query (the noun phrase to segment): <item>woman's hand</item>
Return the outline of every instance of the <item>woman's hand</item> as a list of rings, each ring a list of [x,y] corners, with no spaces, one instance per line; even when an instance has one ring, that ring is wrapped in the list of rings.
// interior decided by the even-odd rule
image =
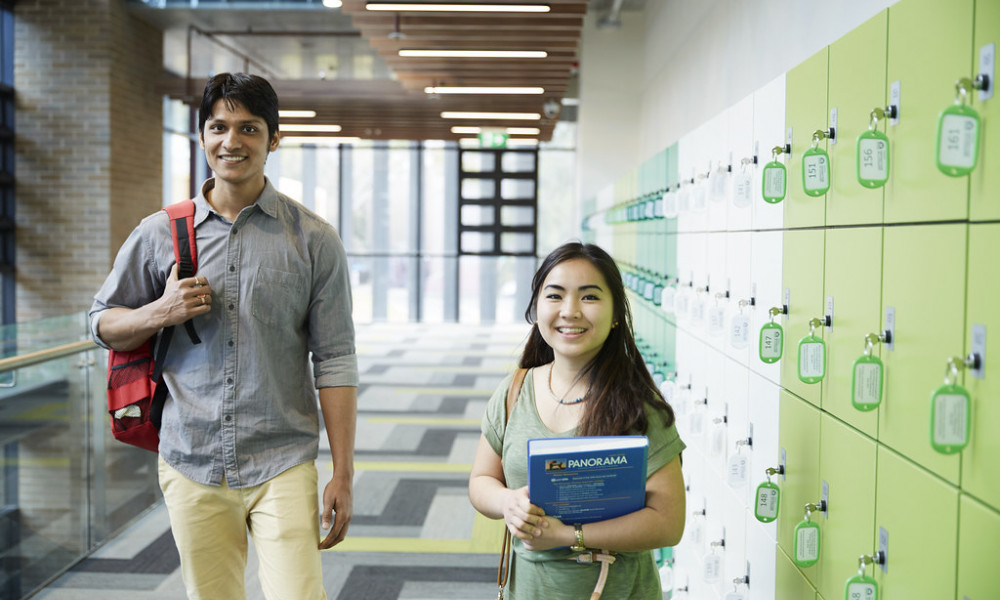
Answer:
[[[544,516],[541,520],[541,524],[536,528],[541,532],[530,539],[523,540],[523,546],[530,551],[539,551],[562,547],[566,547],[575,543],[575,533],[573,527],[562,523],[558,518],[550,516]]]
[[[545,530],[550,525],[541,508],[531,503],[528,494],[528,488],[526,486],[518,489],[510,490],[503,507],[503,517],[507,527],[513,536],[526,542],[543,535]]]

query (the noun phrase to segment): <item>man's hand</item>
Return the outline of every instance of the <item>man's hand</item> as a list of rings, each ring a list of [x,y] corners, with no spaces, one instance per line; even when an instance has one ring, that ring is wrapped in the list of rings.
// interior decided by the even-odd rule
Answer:
[[[323,505],[321,513],[321,526],[323,530],[330,529],[329,533],[319,544],[319,550],[329,549],[343,540],[346,536],[349,524],[353,516],[353,497],[352,482],[350,478],[339,478],[334,476],[325,487],[323,495]]]

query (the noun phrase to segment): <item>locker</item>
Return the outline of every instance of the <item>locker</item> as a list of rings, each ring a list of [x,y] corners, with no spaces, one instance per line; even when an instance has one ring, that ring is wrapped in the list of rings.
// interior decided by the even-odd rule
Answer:
[[[872,536],[876,545],[883,529],[888,539],[887,573],[875,568],[875,577],[879,584],[882,600],[911,600],[915,598],[954,598],[956,582],[956,562],[953,558],[957,550],[958,506],[958,490],[885,446],[879,446],[876,494],[876,529]],[[877,548],[874,544],[867,553],[872,554]],[[856,568],[845,574],[845,578],[856,572]]]
[[[781,363],[765,363],[760,360],[758,339],[761,328],[770,321],[769,308],[783,306],[782,271],[781,267],[783,259],[782,247],[783,235],[782,231],[756,231],[751,234],[751,246],[750,289],[754,304],[752,311],[750,351],[749,363],[752,370],[775,383],[780,383]],[[779,316],[775,319],[784,326],[784,318]]]
[[[885,221],[899,223],[964,219],[968,217],[969,177],[952,178],[941,173],[936,167],[935,152],[939,112],[955,102],[955,80],[971,75],[972,62],[973,0],[958,0],[944,4],[935,0],[903,0],[888,9],[887,96],[892,103],[894,82],[899,82],[899,122],[888,129],[893,165],[885,191]]]
[[[980,73],[980,56],[987,45],[992,44],[994,70],[991,84],[993,88],[992,99],[980,100],[977,93],[971,104],[980,113],[982,128],[980,133],[981,143],[979,154],[980,165],[970,176],[971,191],[970,196],[970,218],[974,220],[1000,219],[1000,203],[996,202],[1000,195],[1000,175],[995,167],[985,169],[987,159],[995,166],[1000,146],[1000,98],[996,90],[996,78],[999,74],[996,65],[997,46],[1000,46],[1000,3],[987,0],[979,0],[975,6],[975,25],[973,49],[973,75]]]
[[[747,556],[746,545],[746,531],[745,508],[740,500],[726,485],[724,479],[712,478],[709,483],[708,508],[710,526],[708,529],[706,557],[714,553],[722,558],[722,568],[719,579],[713,583],[709,582],[709,587],[720,597],[732,589],[732,579],[744,575]],[[724,541],[724,546],[712,548],[712,542]]]
[[[730,177],[730,193],[727,199],[728,208],[727,231],[746,231],[751,228],[753,202],[756,198],[757,188],[753,184],[754,168],[753,160],[754,150],[753,138],[754,118],[754,96],[750,95],[729,108],[728,117],[729,142],[725,152],[732,166]]]
[[[974,326],[984,326],[986,331],[986,359],[983,370],[984,378],[979,378],[967,371],[964,377],[965,385],[971,396],[971,411],[972,419],[969,446],[963,451],[961,484],[964,490],[974,495],[994,508],[1000,511],[1000,479],[997,475],[996,459],[1000,454],[1000,441],[996,434],[1000,424],[1000,406],[995,400],[1000,397],[1000,316],[997,312],[996,299],[1000,293],[1000,269],[996,260],[1000,246],[1000,224],[974,224],[969,226],[969,261],[966,328],[966,353],[972,350],[974,345],[972,330]]]
[[[799,377],[799,342],[811,333],[810,320],[824,317],[825,301],[823,293],[824,251],[825,232],[821,230],[785,230],[783,242],[783,287],[788,299],[788,314],[783,323],[784,331],[784,349],[781,361],[781,385],[786,389],[817,406],[821,406],[821,385],[805,383]],[[813,335],[822,338],[825,334],[825,327],[815,328]]]
[[[704,287],[706,291],[703,296],[704,305],[704,330],[707,334],[703,337],[717,351],[724,352],[728,344],[726,333],[728,328],[727,317],[729,301],[725,294],[730,291],[731,281],[727,274],[727,250],[729,234],[722,232],[705,233],[706,248],[705,281]]]
[[[786,75],[782,74],[753,93],[753,126],[754,154],[757,158],[757,163],[754,169],[752,214],[752,221],[754,230],[769,229],[779,229],[783,226],[784,202],[773,204],[764,201],[761,192],[762,187],[761,174],[761,167],[771,160],[771,151],[774,146],[784,146],[786,137],[785,116]],[[787,165],[787,157],[783,155],[778,158]]]
[[[732,358],[745,367],[749,364],[752,349],[756,349],[756,339],[752,327],[753,308],[750,304],[752,298],[751,283],[751,232],[729,232],[726,237],[726,263],[724,271],[729,296],[726,300],[727,307],[723,335],[723,345],[728,356]]]
[[[1000,571],[996,567],[996,549],[997,541],[1000,537],[1000,513],[964,494],[960,500],[958,552],[958,586],[956,598],[974,600],[994,597],[1000,587]]]
[[[831,142],[829,146],[832,174],[831,189],[827,196],[827,225],[880,223],[882,219],[883,188],[869,188],[860,184],[857,177],[857,137],[869,129],[871,111],[876,108],[885,109],[885,58],[888,13],[884,11],[830,45],[829,109],[837,111],[836,143]],[[877,123],[878,131],[885,133],[888,124],[883,120]],[[889,172],[893,169],[890,161]]]
[[[799,600],[813,600],[817,598],[816,590],[792,562],[780,547],[776,552],[775,588],[776,592],[775,598],[785,598]]]
[[[705,183],[706,189],[706,217],[705,228],[709,231],[726,231],[730,206],[729,193],[731,176],[729,170],[731,163],[729,133],[730,107],[719,112],[703,126],[707,155],[703,165],[696,164],[700,172],[702,168],[707,175]]]
[[[826,239],[825,298],[833,307],[833,327],[825,333],[828,349],[827,375],[823,382],[823,408],[874,439],[878,435],[878,409],[867,411],[858,410],[851,402],[854,362],[865,353],[865,338],[869,333],[879,334],[882,330],[881,292],[882,262],[882,227],[877,227],[828,229]],[[879,357],[882,351],[881,345],[875,342],[871,350],[872,356]]]
[[[784,476],[779,476],[775,482],[780,486],[781,502],[778,517],[778,545],[787,556],[793,556],[793,537],[795,528],[805,517],[805,504],[819,502],[821,489],[818,474],[819,465],[820,412],[813,406],[782,390],[780,398],[779,433],[780,456],[783,452],[785,472]],[[820,557],[824,557],[822,545],[822,531],[826,525],[824,515],[814,513],[811,519],[819,524],[821,529]],[[810,581],[815,581],[816,565],[801,570]]]
[[[787,72],[786,107],[786,127],[791,130],[791,152],[787,167],[787,190],[784,204],[784,227],[822,226],[825,222],[825,196],[814,197],[806,194],[803,188],[803,154],[813,146],[813,132],[828,129],[827,98],[828,66],[829,48],[825,48]],[[826,139],[818,143],[819,148],[827,149]]]
[[[706,134],[706,124],[681,137],[679,144],[678,172],[680,185],[678,204],[678,230],[682,232],[703,232],[707,230],[707,197],[704,183],[707,175],[711,141]]]
[[[757,486],[768,481],[767,472],[769,468],[778,469],[780,461],[779,420],[779,408],[780,388],[772,382],[758,375],[751,373],[749,380],[749,397],[748,418],[749,424],[753,426],[753,444],[751,456],[751,473],[747,487],[751,500],[748,505],[749,513],[748,517],[760,526],[773,541],[777,536],[777,522],[763,523],[756,520],[753,512]],[[770,481],[780,486],[781,475],[771,475]],[[779,497],[779,513],[781,501]]]
[[[872,553],[875,537],[873,533],[875,527],[876,443],[869,438],[827,414],[823,414],[820,420],[820,462],[819,475],[822,486],[825,481],[829,494],[829,520],[825,523],[821,557],[818,565],[818,591],[825,598],[839,598],[843,596],[845,579],[857,572],[859,555]]]
[[[965,352],[965,274],[967,225],[947,224],[922,226],[886,227],[884,233],[882,310],[893,309],[895,321],[892,349],[884,348],[882,353],[885,375],[885,394],[880,410],[879,441],[952,482],[958,484],[960,456],[935,453],[930,444],[930,395],[943,381],[948,358]]]
[[[747,516],[747,560],[750,566],[751,583],[747,596],[747,600],[773,600],[779,597],[776,593],[776,567],[775,563],[777,548],[774,538],[766,529],[764,525],[755,520],[751,514]]]

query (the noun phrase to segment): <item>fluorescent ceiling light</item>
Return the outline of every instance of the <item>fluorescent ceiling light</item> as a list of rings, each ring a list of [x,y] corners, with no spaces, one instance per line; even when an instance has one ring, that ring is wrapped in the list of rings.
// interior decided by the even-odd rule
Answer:
[[[540,134],[540,129],[528,127],[509,127],[504,129],[504,133],[511,135],[536,135]],[[477,135],[482,132],[482,128],[475,126],[453,126],[450,131],[455,134],[466,134]]]
[[[279,110],[279,118],[313,118],[316,116],[316,112],[312,110]]]
[[[340,8],[342,5],[342,0],[323,0],[323,6],[329,8]]]
[[[437,87],[425,87],[424,92],[430,94],[540,94],[544,93],[544,88],[540,87],[465,87],[439,86]]]
[[[367,2],[366,9],[370,11],[388,11],[392,12],[413,11],[452,12],[506,12],[545,13],[550,12],[550,7],[545,4],[469,4],[404,2],[391,3]]]
[[[340,125],[308,124],[280,124],[279,129],[283,132],[305,132],[328,133],[335,133],[340,132],[342,128]]]
[[[341,137],[337,136],[291,136],[281,138],[281,144],[299,144],[304,145],[308,144],[319,145],[330,145],[344,143],[355,143],[360,141],[361,137],[345,136]]]
[[[521,120],[539,120],[542,116],[538,113],[517,113],[495,112],[473,112],[451,111],[445,111],[441,113],[441,117],[447,119],[498,119]]]
[[[401,57],[446,58],[547,58],[547,51],[527,50],[468,50],[430,49],[400,49],[397,54]]]
[[[532,138],[509,138],[506,142],[506,146],[537,146],[540,142],[536,139]]]

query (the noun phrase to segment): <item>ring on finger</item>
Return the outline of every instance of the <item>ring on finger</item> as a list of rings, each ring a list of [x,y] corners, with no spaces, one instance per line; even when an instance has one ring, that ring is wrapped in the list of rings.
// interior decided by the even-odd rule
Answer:
[[[205,305],[207,303],[205,295],[204,295],[199,296],[199,297],[201,301],[201,305]]]

